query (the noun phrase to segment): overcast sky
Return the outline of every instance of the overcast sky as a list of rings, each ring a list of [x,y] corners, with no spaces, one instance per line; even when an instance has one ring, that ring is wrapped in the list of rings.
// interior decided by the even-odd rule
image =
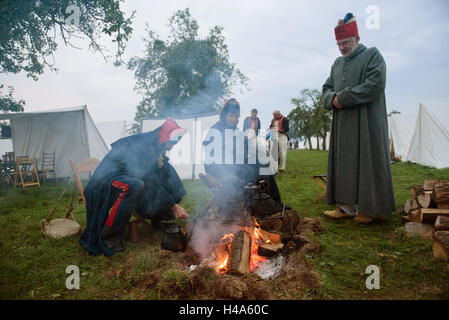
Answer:
[[[312,1],[284,0],[279,1],[245,0],[208,1],[204,0],[187,1],[161,0],[128,0],[121,7],[129,15],[133,10],[137,10],[133,24],[134,31],[125,53],[125,61],[134,56],[141,56],[144,48],[145,23],[164,40],[168,34],[167,20],[177,10],[189,7],[194,18],[198,21],[200,35],[204,37],[212,26],[224,26],[224,34],[230,53],[230,59],[249,79],[249,91],[240,92],[236,90],[234,96],[240,102],[242,109],[242,121],[252,108],[257,107],[263,128],[268,127],[272,111],[278,109],[286,116],[292,108],[290,98],[299,96],[300,91],[305,88],[321,88],[329,74],[332,63],[340,55],[335,43],[333,27],[349,11],[357,17],[361,43],[368,47],[376,46],[385,58],[387,65],[387,78],[386,95],[388,111],[397,110],[406,113],[416,113],[419,102],[449,102],[449,1],[332,1],[316,0]],[[106,62],[100,54],[89,52],[84,42],[84,50],[79,50],[60,44],[54,56],[58,73],[47,71],[36,81],[26,78],[25,74],[13,75],[0,75],[0,83],[14,86],[14,98],[26,100],[25,111],[33,111],[87,105],[95,122],[122,120],[132,122],[140,96],[134,92],[135,79],[132,72],[125,67],[114,67],[111,60]],[[371,5],[379,9],[378,29],[373,22],[373,11],[367,11]]]

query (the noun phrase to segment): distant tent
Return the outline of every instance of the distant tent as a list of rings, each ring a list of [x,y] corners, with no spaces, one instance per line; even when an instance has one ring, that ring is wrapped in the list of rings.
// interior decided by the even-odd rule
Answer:
[[[128,136],[127,128],[126,125],[126,121],[109,121],[107,122],[102,122],[96,123],[96,125],[109,149],[110,149],[110,145],[117,140],[124,137]]]
[[[71,160],[80,163],[90,157],[96,158],[100,160],[106,155],[108,149],[105,143],[87,110],[87,106],[70,108],[37,112],[19,113],[10,113],[0,114],[0,120],[10,119],[12,133],[12,141],[15,156],[27,156],[41,159],[43,152],[49,153],[56,152],[55,156],[56,174],[59,177],[69,177],[73,174],[68,160]]]
[[[392,151],[394,151],[394,156],[399,157],[403,160],[407,159],[408,154],[416,124],[417,118],[417,114],[404,114],[392,114],[388,119],[389,127],[390,139],[392,139]]]
[[[205,135],[210,127],[219,120],[219,114],[217,113],[216,113],[188,117],[173,118],[181,127],[189,130],[168,154],[170,161],[176,170],[181,179],[195,179],[199,178],[199,173],[204,173],[204,169],[202,151],[202,142]],[[152,131],[162,125],[165,119],[145,119],[141,121],[141,126],[142,132]]]
[[[12,152],[13,151],[12,140],[10,139],[0,139],[0,160],[2,155],[8,152]]]
[[[431,166],[438,168],[442,168],[449,167],[449,103],[439,103],[427,104],[420,103],[416,126],[411,142],[410,148],[406,160],[424,165]]]

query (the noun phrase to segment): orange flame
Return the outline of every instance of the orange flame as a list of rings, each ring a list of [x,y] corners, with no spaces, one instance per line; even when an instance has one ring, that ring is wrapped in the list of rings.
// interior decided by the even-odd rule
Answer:
[[[269,240],[264,241],[259,224],[255,221],[256,227],[245,227],[240,229],[247,231],[251,236],[252,241],[251,246],[250,271],[252,272],[256,270],[260,265],[262,263],[266,261],[266,258],[259,255],[258,250],[259,244],[263,242],[268,243],[271,241]],[[226,252],[220,252],[221,259],[217,263],[216,269],[219,274],[226,273],[228,270],[229,254],[231,247],[232,241],[234,234],[227,233],[222,236],[221,241],[227,241]]]

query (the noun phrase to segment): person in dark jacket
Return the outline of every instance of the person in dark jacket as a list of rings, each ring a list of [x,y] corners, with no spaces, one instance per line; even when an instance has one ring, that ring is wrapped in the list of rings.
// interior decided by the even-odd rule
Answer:
[[[268,192],[274,201],[281,203],[281,197],[273,175],[260,175],[260,165],[257,159],[252,159],[257,156],[249,154],[248,149],[248,141],[241,130],[237,127],[240,115],[240,106],[236,99],[230,99],[225,104],[220,114],[220,120],[210,128],[203,143],[205,147],[206,159],[204,167],[207,174],[217,178],[220,184],[226,191],[226,197],[230,199],[238,197],[243,194],[244,186],[248,183],[256,184],[259,180],[265,180],[268,187]]]
[[[116,252],[123,251],[123,245],[121,240],[134,210],[145,218],[152,219],[152,226],[160,226],[160,220],[169,220],[175,218],[185,218],[189,216],[186,210],[178,204],[186,193],[181,181],[175,170],[168,162],[165,152],[171,149],[179,140],[186,131],[178,126],[174,120],[170,118],[165,121],[163,125],[151,132],[134,135],[120,139],[112,144],[112,149],[101,162],[90,179],[84,191],[86,202],[86,216],[87,224],[79,242],[91,254],[95,255],[102,254],[110,256]]]
[[[249,129],[254,131],[254,133],[252,136],[258,137],[260,131],[261,125],[260,119],[257,116],[258,112],[255,108],[251,110],[251,116],[246,117],[243,124],[243,132],[245,132]]]

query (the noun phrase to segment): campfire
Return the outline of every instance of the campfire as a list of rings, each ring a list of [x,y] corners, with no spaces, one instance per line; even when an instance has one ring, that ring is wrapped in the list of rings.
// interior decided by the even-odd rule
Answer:
[[[248,197],[253,195],[255,188],[249,185],[246,195],[241,198],[229,200],[223,193],[216,192],[214,197],[195,222],[190,231],[193,236],[191,245],[203,256],[201,264],[213,267],[218,274],[225,274],[244,275],[255,271],[284,248],[280,234],[265,231],[257,221],[266,218],[253,214],[255,206],[254,202],[248,201]],[[277,214],[276,220],[282,219],[284,215],[284,207],[276,207],[271,204],[273,208],[271,214]],[[263,209],[267,211],[267,198],[259,193],[259,199],[265,200]],[[252,207],[248,207],[248,203],[252,203]]]
[[[219,243],[216,246],[214,252],[216,259],[216,264],[215,268],[218,274],[228,273],[235,274],[244,274],[255,271],[260,265],[266,261],[266,258],[272,256],[282,249],[283,245],[280,241],[280,235],[269,233],[261,229],[255,218],[253,227],[241,227],[237,233],[227,233],[222,236]]]

